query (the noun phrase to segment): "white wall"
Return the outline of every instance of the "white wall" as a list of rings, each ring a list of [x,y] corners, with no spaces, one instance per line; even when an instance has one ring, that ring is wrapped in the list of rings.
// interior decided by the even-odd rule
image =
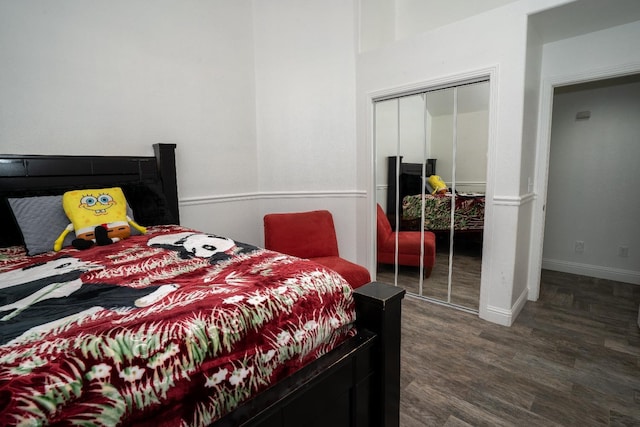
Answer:
[[[429,31],[448,24],[459,21],[515,1],[517,0],[449,0],[445,1],[437,0],[396,0],[396,39],[398,40],[423,32]]]
[[[640,153],[640,82],[555,94],[552,127],[543,267],[626,281],[640,284],[640,230],[638,216],[640,212],[640,200],[637,196],[637,188],[640,181],[640,170],[637,165]],[[578,111],[591,111],[591,119],[576,121],[575,116]],[[584,252],[576,253],[574,249],[575,240],[584,242]],[[628,257],[619,256],[619,247],[628,247]]]
[[[355,116],[355,83],[356,21],[354,1],[312,2],[244,0],[180,1],[131,1],[65,0],[54,3],[44,0],[0,0],[0,151],[10,153],[38,153],[151,155],[153,142],[176,142],[181,219],[184,225],[259,244],[263,242],[262,219],[264,212],[332,208],[339,233],[340,250],[345,257],[357,261],[355,205],[365,192],[356,185]]]
[[[390,99],[392,100],[381,101],[376,104],[374,116],[375,154],[376,201],[383,209],[386,213],[387,208],[388,182],[389,177],[388,172],[388,156],[397,156],[398,150],[398,99]]]
[[[353,190],[355,186],[355,153],[353,142],[355,136],[354,115],[355,70],[354,5],[340,0],[304,2],[281,0],[276,9],[269,0],[254,1],[256,60],[256,93],[260,191],[341,190]]]
[[[488,106],[489,102],[489,82],[482,82],[456,88],[455,92],[457,97],[456,138],[456,190],[462,192],[484,192],[486,188],[489,122]],[[453,132],[454,122],[453,111],[454,89],[447,89],[428,93],[428,104],[433,112],[430,116],[433,125],[431,129],[431,150],[430,157],[437,159],[436,166],[437,173],[442,179],[451,186],[453,169]]]
[[[355,206],[357,198],[364,198],[364,189],[357,186],[356,179],[355,75],[356,27],[355,2],[336,0],[327,1],[319,0],[300,2],[296,0],[279,0],[276,8],[271,0],[255,0],[253,4],[255,45],[257,136],[259,167],[260,213],[293,211],[330,208],[336,224],[341,255],[353,261],[360,261],[356,248],[357,239]]]
[[[518,222],[518,259],[529,259],[527,263],[517,264],[515,276],[524,284],[528,290],[527,298],[534,301],[538,300],[540,277],[540,262],[542,251],[540,236],[542,237],[544,205],[541,201],[536,190],[536,182],[539,186],[541,172],[536,171],[545,162],[540,162],[537,155],[540,145],[538,132],[539,120],[541,65],[542,60],[543,32],[532,21],[531,16],[528,20],[527,35],[525,81],[525,96],[523,130],[523,154],[521,158],[520,185],[520,192],[524,195],[521,199],[521,209]]]
[[[449,0],[445,1],[439,0],[366,0],[359,1],[360,31],[360,52],[376,49],[388,43],[410,37],[493,9],[518,0]]]
[[[377,48],[384,44],[395,41],[395,0],[370,0],[362,1],[358,1],[359,41],[359,51],[361,52]]]
[[[429,119],[431,126],[431,131],[429,136],[430,142],[430,157],[436,159],[436,173],[450,186],[452,181],[453,161],[453,143],[454,119],[453,114],[441,114],[437,115],[429,114]],[[449,90],[442,92],[434,92],[434,94],[449,97],[453,97],[453,90]]]
[[[255,131],[255,100],[251,1],[246,0],[180,1],[159,0],[152,3],[144,0],[69,0],[52,2],[45,0],[0,0],[0,149],[4,153],[151,155],[153,142],[176,142],[179,194],[182,200],[257,190],[257,155]],[[221,217],[215,205],[182,205],[182,224],[206,230],[218,231],[217,219]],[[246,225],[225,223],[227,232],[254,241],[258,233],[245,233]]]

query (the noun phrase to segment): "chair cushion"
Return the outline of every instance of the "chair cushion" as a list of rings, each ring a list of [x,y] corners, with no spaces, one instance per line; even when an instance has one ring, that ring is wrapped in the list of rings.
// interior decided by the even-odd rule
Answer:
[[[392,228],[387,217],[382,208],[378,203],[377,206],[377,212],[376,216],[377,222],[377,235],[378,247],[386,245],[390,238],[392,234]]]
[[[359,265],[336,256],[332,256],[328,257],[321,257],[311,258],[311,260],[328,268],[338,273],[354,288],[361,286],[370,282],[371,280],[370,275],[367,269]]]
[[[358,287],[370,282],[370,274],[366,268],[339,257],[337,240],[332,215],[327,209],[305,212],[269,214],[265,215],[264,220],[265,248],[298,257],[309,259],[337,272],[354,288]]]
[[[419,255],[421,242],[421,233],[418,231],[400,231],[398,239],[398,250],[399,254],[412,254],[417,252]],[[431,232],[424,232],[424,253],[425,257],[434,255],[435,251],[435,235]]]
[[[420,266],[420,244],[421,240],[419,231],[402,231],[397,233],[398,237],[398,265],[416,266]],[[396,233],[392,233],[386,240],[386,242],[380,242],[377,251],[377,262],[385,264],[395,264],[395,237]],[[435,236],[434,232],[424,231],[424,252],[422,262],[425,267],[433,267],[435,264]]]
[[[339,256],[337,239],[331,212],[324,210],[304,212],[269,214],[265,215],[264,222],[265,248],[287,254],[303,258]]]

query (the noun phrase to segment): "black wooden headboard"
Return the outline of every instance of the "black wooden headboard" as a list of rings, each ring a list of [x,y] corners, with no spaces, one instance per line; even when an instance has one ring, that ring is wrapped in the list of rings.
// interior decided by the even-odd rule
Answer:
[[[165,211],[160,217],[157,212],[153,213],[153,222],[164,222],[179,223],[179,217],[176,170],[175,163],[175,144],[153,144],[155,156],[87,156],[65,155],[26,155],[0,154],[0,219],[3,229],[0,238],[0,247],[15,244],[16,233],[21,236],[7,203],[6,197],[17,197],[59,194],[71,189],[93,187],[122,186],[136,216],[136,199],[153,197],[154,201],[162,204]],[[144,204],[140,203],[140,209],[144,209]]]
[[[386,213],[393,228],[395,228],[395,222],[396,212],[402,213],[402,200],[406,195],[421,194],[423,183],[423,165],[425,169],[424,173],[426,177],[436,174],[436,159],[427,159],[424,165],[420,163],[411,163],[403,162],[403,156],[387,156],[388,179]]]

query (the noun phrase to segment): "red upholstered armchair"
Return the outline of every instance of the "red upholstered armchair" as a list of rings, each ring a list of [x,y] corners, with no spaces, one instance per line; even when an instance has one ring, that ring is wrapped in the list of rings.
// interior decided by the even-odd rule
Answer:
[[[312,260],[337,272],[355,288],[370,282],[370,274],[366,268],[339,257],[338,247],[334,224],[331,213],[327,209],[307,212],[268,214],[264,216],[264,226],[265,248],[298,257]]]
[[[417,231],[405,231],[393,232],[389,220],[379,204],[377,206],[377,262],[383,264],[395,264],[395,253],[396,233],[398,236],[398,265],[413,266],[420,266],[421,232]],[[429,277],[435,262],[435,234],[426,230],[424,233],[424,277]]]

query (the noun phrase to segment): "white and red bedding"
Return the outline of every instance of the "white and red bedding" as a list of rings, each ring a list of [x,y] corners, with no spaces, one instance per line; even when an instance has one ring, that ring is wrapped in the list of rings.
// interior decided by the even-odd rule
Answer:
[[[339,275],[315,263],[177,226],[152,226],[146,235],[136,236],[114,244],[81,251],[72,248],[28,258],[21,247],[0,249],[0,425],[209,425],[243,401],[325,353],[356,332],[352,327],[355,314],[351,288]]]
[[[417,222],[417,228],[420,228],[419,223],[421,219],[424,202],[424,231],[446,231],[451,229],[451,222],[452,198],[451,193],[441,195],[421,194],[405,196],[402,202],[402,220]],[[455,195],[454,226],[454,231],[482,231],[484,226],[485,195],[459,193]]]

